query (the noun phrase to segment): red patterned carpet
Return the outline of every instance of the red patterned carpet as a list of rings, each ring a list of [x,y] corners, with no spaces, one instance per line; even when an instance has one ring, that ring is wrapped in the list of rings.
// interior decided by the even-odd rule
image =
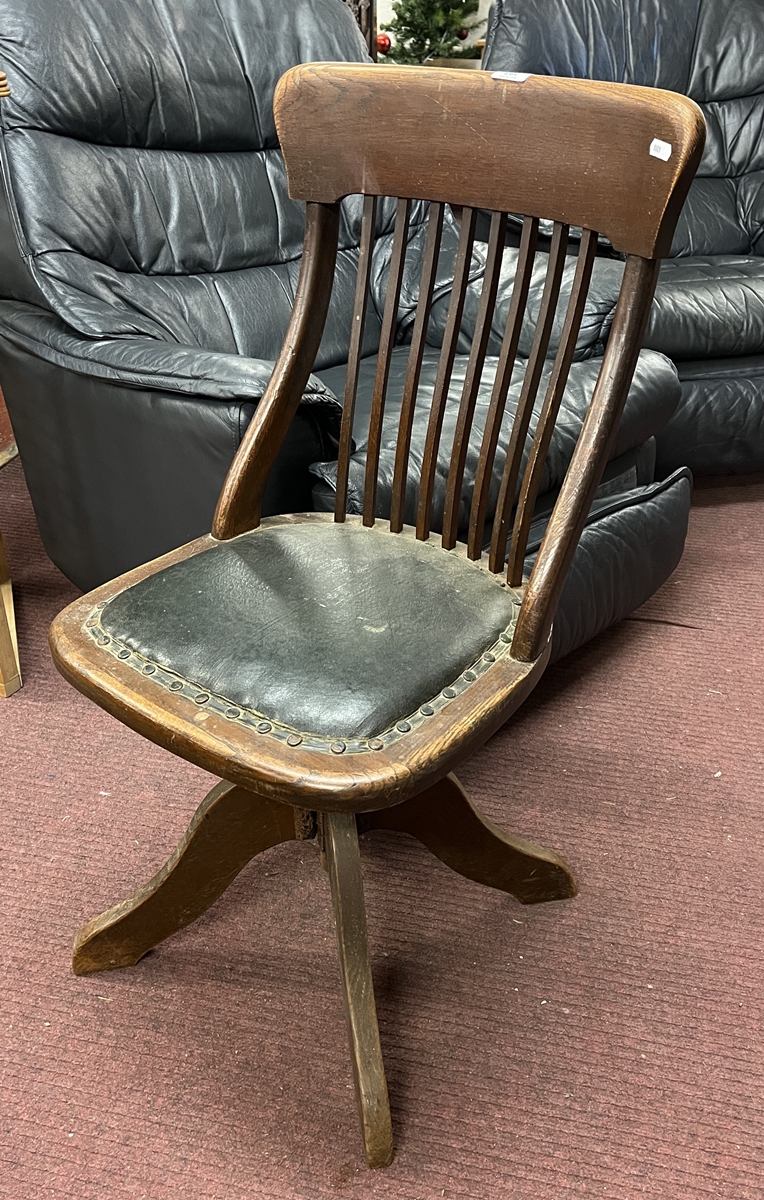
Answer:
[[[77,925],[144,882],[166,857],[210,783],[207,776],[147,744],[88,703],[57,678],[46,652],[46,625],[74,592],[42,553],[17,463],[0,473],[0,520],[16,582],[25,688],[0,706],[3,937],[0,1195],[15,1200],[252,1200],[467,1200],[567,1200],[579,1197],[753,1200],[764,1196],[764,755],[762,748],[764,485],[697,492],[687,553],[673,579],[644,609],[550,672],[523,711],[460,774],[477,803],[511,830],[562,850],[576,870],[581,892],[573,902],[529,908],[451,874],[416,843],[389,833],[365,838],[365,875],[380,1017],[397,1141],[397,1158],[387,1171],[371,1173],[364,1168],[354,1108],[327,883],[314,852],[293,843],[256,859],[206,917],[127,971],[77,979],[69,971],[70,942]]]

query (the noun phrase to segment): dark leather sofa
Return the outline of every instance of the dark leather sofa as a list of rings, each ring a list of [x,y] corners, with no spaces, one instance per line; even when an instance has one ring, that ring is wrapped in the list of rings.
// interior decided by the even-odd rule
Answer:
[[[272,90],[281,73],[298,60],[365,59],[365,46],[342,0],[243,0],[110,3],[94,0],[0,0],[0,66],[7,74],[13,94],[1,107],[2,163],[6,197],[0,230],[0,376],[45,545],[57,565],[85,589],[207,531],[221,482],[264,387],[287,324],[299,266],[303,210],[289,199],[271,111]],[[686,531],[691,478],[685,469],[655,483],[655,434],[669,421],[681,394],[675,371],[666,356],[643,351],[616,445],[571,572],[556,628],[556,655],[569,650],[636,607],[662,583],[680,558]],[[314,374],[269,487],[267,511],[294,511],[331,505],[337,428],[348,347],[360,226],[360,205],[352,198],[345,202],[343,235],[330,314]],[[529,549],[534,553],[576,438],[613,312],[606,285],[588,306],[558,432],[548,454],[546,483]],[[363,465],[365,432],[392,236],[393,209],[381,205],[351,472],[350,506]],[[391,443],[423,249],[425,208],[421,207],[410,244],[389,395],[386,440]],[[432,376],[443,331],[458,231],[455,217],[449,214],[422,379]],[[486,251],[477,243],[460,349],[467,354],[474,324]],[[411,457],[412,489],[420,459],[426,396],[422,394]],[[508,304],[515,259],[512,247],[506,251],[499,310]],[[540,302],[543,264],[539,262],[530,311]],[[444,437],[440,482],[447,466],[448,438]],[[464,509],[472,482],[468,462]]]
[[[498,0],[492,15],[483,66],[487,69],[591,78],[667,88],[691,96],[703,109],[708,129],[704,156],[678,225],[670,258],[663,264],[645,344],[674,359],[682,385],[682,398],[674,415],[658,436],[658,474],[686,464],[697,474],[754,473],[764,472],[764,4],[759,0],[581,0]],[[609,294],[618,263],[599,263],[603,295]]]

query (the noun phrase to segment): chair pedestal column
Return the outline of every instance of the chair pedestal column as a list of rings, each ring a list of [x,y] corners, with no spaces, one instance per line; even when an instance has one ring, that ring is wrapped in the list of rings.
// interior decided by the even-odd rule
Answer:
[[[377,1019],[369,952],[357,825],[353,813],[325,813],[321,819],[321,839],[330,881],[335,916],[343,990],[356,1094],[367,1161],[370,1167],[385,1167],[392,1159],[394,1150],[388,1094]]]

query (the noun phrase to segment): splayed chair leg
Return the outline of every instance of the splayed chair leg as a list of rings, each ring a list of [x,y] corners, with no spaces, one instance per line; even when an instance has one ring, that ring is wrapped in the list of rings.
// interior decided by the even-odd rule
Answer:
[[[302,811],[277,803],[241,787],[222,782],[212,789],[196,812],[182,840],[161,870],[132,896],[85,924],[74,939],[73,968],[76,975],[133,965],[156,944],[194,921],[214,903],[248,862],[263,850],[283,842],[308,835],[300,826]]]
[[[385,1167],[393,1158],[392,1124],[377,1019],[369,954],[356,816],[351,813],[326,813],[321,818],[322,838],[334,906],[342,980],[357,1099],[367,1160],[370,1167]]]
[[[569,898],[576,894],[576,884],[569,867],[560,856],[531,842],[508,835],[473,806],[455,776],[451,774],[415,797],[398,805],[358,817],[361,832],[376,828],[399,830],[417,838],[438,858],[455,871],[477,882],[510,893],[525,904]]]
[[[9,697],[21,688],[21,677],[12,593],[12,586],[2,539],[0,535],[0,697]]]

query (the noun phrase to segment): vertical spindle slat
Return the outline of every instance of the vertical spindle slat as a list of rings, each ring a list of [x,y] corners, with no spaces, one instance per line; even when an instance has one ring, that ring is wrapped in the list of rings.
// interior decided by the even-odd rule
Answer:
[[[397,441],[391,504],[390,524],[392,532],[399,532],[403,527],[408,467],[413,421],[430,314],[444,219],[444,204],[432,203],[429,211],[422,272],[417,306],[402,398]]]
[[[419,492],[416,535],[419,540],[426,540],[429,536],[433,491],[439,444],[446,404],[457,347],[470,273],[477,215],[475,209],[463,208],[461,212],[460,233],[451,296],[428,422]]]
[[[643,340],[661,261],[629,255],[626,260],[620,292],[610,332],[591,401],[568,469],[525,590],[511,649],[512,656],[523,662],[532,662],[543,652],[570,566],[605,464],[611,453]]]
[[[397,203],[392,252],[386,292],[373,394],[367,446],[363,510],[363,526],[373,526],[375,518],[377,480],[385,401],[397,323],[399,302],[406,255],[410,214],[412,203],[411,199],[398,199]]]
[[[514,284],[482,441],[476,474],[468,537],[468,556],[474,560],[480,559],[482,552],[486,516],[496,452],[505,410],[506,402],[514,368],[534,264],[539,222],[537,218],[526,217],[523,222]]]
[[[561,338],[525,471],[518,502],[510,549],[507,578],[512,587],[522,583],[523,566],[530,527],[547,455],[559,409],[567,383],[586,302],[597,246],[597,233],[590,230],[583,230],[574,278]]]
[[[452,549],[457,539],[461,494],[470,434],[490,335],[504,251],[507,225],[507,213],[494,212],[491,219],[484,277],[477,319],[458,412],[447,485],[443,520],[442,543],[445,549]]]
[[[335,504],[335,521],[344,522],[346,513],[349,463],[352,447],[352,433],[369,290],[369,286],[376,227],[377,196],[364,196],[357,276],[344,396],[338,456]]]
[[[511,515],[527,433],[531,419],[553,326],[565,262],[568,239],[568,226],[555,221],[553,232],[542,300],[537,320],[532,346],[510,439],[498,497],[489,557],[489,569],[496,573],[503,571]]]

